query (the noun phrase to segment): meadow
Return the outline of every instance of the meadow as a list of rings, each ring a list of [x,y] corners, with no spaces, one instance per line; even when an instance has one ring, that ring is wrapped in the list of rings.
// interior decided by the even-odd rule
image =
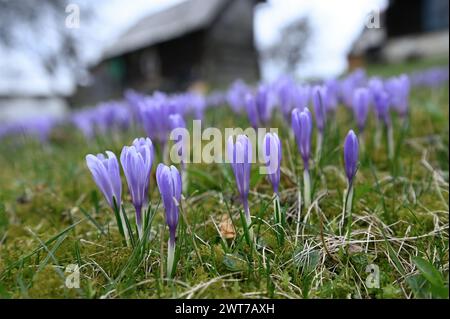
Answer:
[[[157,164],[164,160],[157,146],[149,186],[150,216],[146,229],[149,239],[125,245],[118,229],[114,213],[95,184],[86,165],[85,156],[110,150],[119,156],[123,145],[130,145],[135,138],[147,136],[141,126],[132,124],[128,129],[97,134],[89,140],[76,128],[67,124],[54,126],[46,142],[27,136],[5,136],[0,143],[0,298],[448,298],[449,138],[449,90],[446,82],[436,86],[412,86],[407,118],[392,114],[394,156],[389,159],[384,130],[377,143],[376,136],[379,128],[372,110],[368,117],[360,149],[358,170],[355,177],[350,234],[343,234],[340,229],[346,180],[343,153],[344,139],[350,129],[358,130],[352,112],[341,104],[333,115],[327,118],[320,160],[313,162],[310,169],[312,202],[298,217],[298,184],[302,189],[303,163],[289,124],[284,121],[279,109],[274,110],[267,127],[277,127],[283,150],[279,191],[283,222],[281,227],[274,222],[273,191],[268,179],[258,171],[260,164],[253,164],[250,179],[249,208],[252,215],[253,244],[249,240],[231,164],[186,164],[189,185],[180,201],[174,276],[167,276],[166,269],[168,231],[155,175]],[[231,113],[229,105],[221,105],[205,108],[202,125],[220,128],[250,126],[247,115]],[[367,69],[368,75],[392,76],[424,69],[437,63],[433,61],[398,65],[374,65]],[[130,221],[134,221],[134,211],[122,170],[122,203]],[[76,265],[80,271],[80,288],[67,287],[66,280],[72,273],[67,265]],[[312,149],[314,153],[318,135],[314,126]],[[449,60],[436,62],[445,67]],[[189,116],[185,123],[192,128]]]

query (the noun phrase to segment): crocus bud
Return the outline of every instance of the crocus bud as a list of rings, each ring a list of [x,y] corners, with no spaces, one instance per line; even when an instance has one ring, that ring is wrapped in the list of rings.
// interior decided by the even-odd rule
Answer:
[[[157,183],[161,196],[165,211],[165,219],[169,229],[168,253],[167,262],[167,274],[170,278],[172,271],[174,265],[174,261],[176,238],[176,229],[178,224],[179,214],[179,204],[181,200],[182,182],[180,174],[175,166],[167,166],[161,163],[157,167],[156,175]]]
[[[86,158],[87,165],[93,177],[94,181],[104,196],[107,202],[112,209],[117,209],[114,206],[114,201],[119,208],[121,204],[121,183],[119,165],[115,154],[106,150],[107,158],[102,153],[95,156],[91,154],[87,155]]]
[[[326,118],[327,104],[326,106],[327,91],[326,87],[322,86],[315,86],[312,90],[312,102],[314,109],[316,123],[318,130],[322,133],[323,133],[325,126]]]
[[[278,188],[280,180],[280,170],[282,151],[280,139],[276,133],[270,133],[270,132],[265,135],[263,143],[264,147],[264,155],[265,163],[267,167],[267,171],[269,179],[273,187],[274,192],[278,195]]]
[[[169,228],[170,236],[170,242],[175,243],[176,230],[178,223],[179,211],[178,204],[181,200],[181,196],[182,184],[181,177],[179,172],[175,166],[168,166],[160,163],[157,168],[156,175],[157,183],[164,207],[165,211],[166,222]]]
[[[139,139],[135,139],[132,146],[124,146],[121,153],[120,159],[126,178],[129,190],[136,213],[136,221],[140,238],[142,237],[142,208],[145,203],[146,205],[149,184],[150,174],[153,161],[153,146],[151,140],[148,138],[141,138]]]
[[[354,91],[353,98],[353,110],[356,121],[360,132],[364,131],[369,110],[370,96],[370,91],[366,88],[358,88]]]
[[[252,146],[250,141],[247,136],[243,135],[238,135],[234,144],[232,135],[228,138],[227,147],[227,155],[231,165],[234,175],[235,175],[236,183],[246,214],[249,214],[248,209],[248,200],[250,177],[251,166],[252,158]]]
[[[344,158],[345,170],[348,180],[349,184],[352,184],[355,175],[356,175],[359,153],[359,146],[358,139],[355,133],[351,129],[346,137],[344,144]]]
[[[305,169],[309,170],[309,161],[311,149],[312,120],[312,116],[307,107],[304,110],[300,112],[300,110],[296,109],[293,110],[291,119],[292,123],[292,128],[297,142],[298,150],[302,157],[304,164]]]

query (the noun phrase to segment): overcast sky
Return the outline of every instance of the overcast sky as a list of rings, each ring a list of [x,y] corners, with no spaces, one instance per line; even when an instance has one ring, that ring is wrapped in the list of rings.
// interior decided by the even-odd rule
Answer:
[[[312,29],[312,38],[307,49],[305,62],[295,72],[298,77],[336,77],[346,70],[347,66],[346,57],[353,43],[361,33],[365,20],[371,11],[385,8],[388,0],[268,0],[266,4],[260,4],[255,13],[255,32],[256,44],[259,49],[263,49],[279,41],[281,29],[288,24],[302,17],[309,17]],[[265,79],[272,79],[280,75],[280,68],[274,63],[264,63],[262,69]]]

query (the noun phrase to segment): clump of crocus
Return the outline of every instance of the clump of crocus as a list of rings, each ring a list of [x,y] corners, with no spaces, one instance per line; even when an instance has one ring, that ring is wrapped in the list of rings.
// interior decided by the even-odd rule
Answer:
[[[175,262],[176,232],[179,216],[179,207],[181,199],[182,183],[181,177],[176,167],[170,165],[170,167],[160,163],[157,168],[156,177],[158,186],[161,196],[165,211],[165,219],[169,229],[168,251],[167,260],[167,276],[170,278],[173,274]]]
[[[106,151],[107,158],[102,154],[95,155],[89,154],[86,157],[86,162],[88,167],[97,186],[103,194],[108,204],[113,210],[115,214],[120,232],[128,242],[128,235],[124,218],[121,212],[121,198],[122,186],[118,161],[114,153]]]
[[[357,170],[358,166],[359,152],[359,144],[358,139],[355,133],[351,129],[347,135],[345,139],[344,146],[344,161],[345,171],[347,178],[347,188],[344,194],[344,201],[342,217],[341,226],[343,226],[345,217],[348,215],[350,219],[348,223],[349,227],[351,227],[351,211],[352,205],[354,184],[354,180]],[[349,231],[349,237],[350,235],[350,229]]]
[[[120,159],[126,178],[133,205],[135,209],[136,223],[139,237],[141,240],[143,236],[142,213],[142,208],[147,204],[147,200],[150,176],[153,160],[153,146],[152,141],[148,138],[140,138],[134,140],[131,146],[124,146],[121,153]]]
[[[304,165],[304,195],[305,207],[306,209],[310,206],[311,202],[311,189],[310,185],[309,164],[311,149],[312,122],[312,118],[311,114],[308,109],[309,108],[304,108],[304,110],[300,112],[298,109],[294,109],[292,113],[292,129],[296,138],[298,149],[303,161]]]
[[[282,223],[281,213],[279,193],[280,173],[280,169],[282,153],[282,149],[280,140],[277,134],[269,132],[265,136],[263,142],[263,148],[265,164],[267,167],[267,171],[268,177],[272,185],[274,193],[274,217],[277,224]]]
[[[250,141],[246,135],[237,135],[235,144],[232,136],[229,137],[227,143],[227,155],[231,165],[236,181],[236,183],[244,209],[245,220],[247,228],[249,231],[249,240],[253,242],[253,233],[250,227],[251,223],[251,217],[249,209],[248,200],[251,167],[252,157],[252,146]]]
[[[326,112],[328,108],[326,104],[327,94],[327,88],[324,86],[315,86],[312,90],[312,102],[314,109],[316,124],[318,131],[316,145],[316,161],[318,162],[320,158],[321,148],[322,150],[323,139],[326,122]]]

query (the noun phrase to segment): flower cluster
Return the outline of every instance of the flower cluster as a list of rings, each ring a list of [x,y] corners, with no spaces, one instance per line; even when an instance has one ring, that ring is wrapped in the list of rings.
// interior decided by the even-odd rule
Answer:
[[[135,209],[135,221],[139,239],[145,241],[142,213],[144,206],[147,211],[149,206],[148,196],[152,166],[154,159],[154,151],[152,142],[150,138],[139,138],[134,140],[131,146],[124,146],[120,156],[120,162],[125,175],[132,203]],[[106,150],[106,157],[102,154],[94,155],[90,154],[85,157],[87,165],[97,186],[103,194],[108,204],[115,212],[117,216],[121,216],[117,220],[120,231],[124,234],[127,241],[133,236],[128,227],[129,222],[127,216],[124,212],[122,200],[122,185],[118,160],[114,153]],[[157,183],[166,214],[166,222],[169,228],[170,236],[168,250],[168,276],[171,276],[174,263],[174,257],[176,233],[178,222],[178,206],[181,200],[182,181],[177,168],[159,163],[156,173]]]

